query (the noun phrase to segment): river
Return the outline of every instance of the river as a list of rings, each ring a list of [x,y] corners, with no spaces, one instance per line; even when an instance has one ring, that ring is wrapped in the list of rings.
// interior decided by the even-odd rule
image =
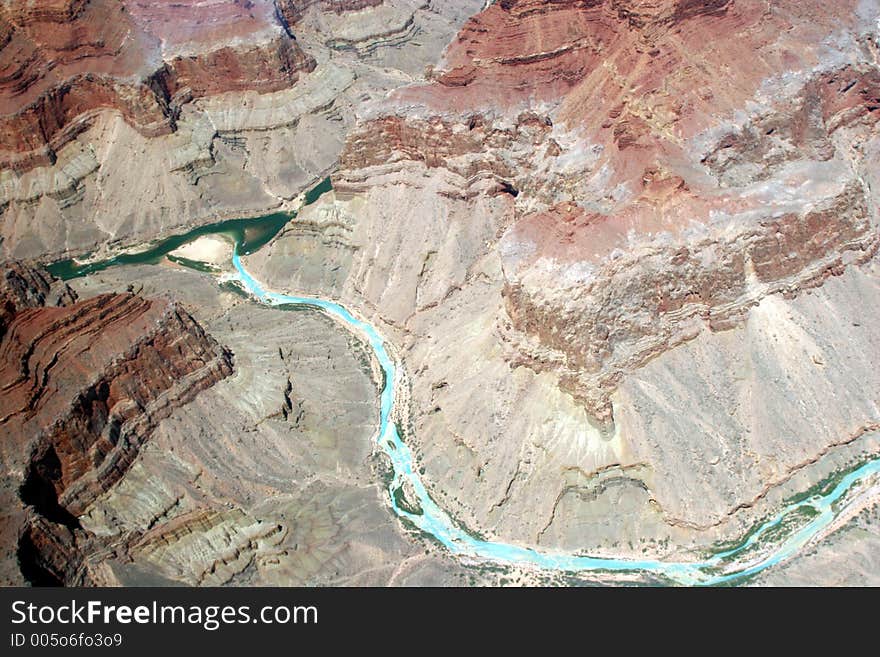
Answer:
[[[247,271],[240,256],[261,248],[295,215],[291,213],[215,224],[164,240],[141,252],[85,263],[68,260],[53,264],[48,268],[57,276],[67,279],[88,274],[110,266],[158,261],[169,252],[202,235],[222,234],[232,238],[235,245],[232,258],[234,272],[217,277],[219,282],[236,281],[257,302],[272,306],[292,304],[312,307],[334,318],[369,344],[384,374],[384,387],[380,394],[380,420],[376,440],[378,446],[389,459],[393,473],[388,489],[389,503],[397,515],[441,544],[451,553],[468,559],[534,567],[545,571],[648,574],[673,583],[689,585],[716,585],[739,582],[792,557],[825,531],[846,508],[837,504],[856,486],[880,472],[880,457],[866,461],[817,485],[812,493],[790,502],[774,515],[756,526],[734,545],[718,549],[711,555],[691,561],[671,561],[597,556],[546,551],[478,538],[459,526],[429,495],[414,463],[411,451],[402,439],[392,418],[396,387],[400,382],[398,365],[386,349],[385,341],[373,325],[355,315],[342,305],[328,300],[284,294],[267,289]],[[313,202],[330,186],[326,180],[306,195],[305,204]],[[410,490],[416,499],[407,501],[402,490]]]

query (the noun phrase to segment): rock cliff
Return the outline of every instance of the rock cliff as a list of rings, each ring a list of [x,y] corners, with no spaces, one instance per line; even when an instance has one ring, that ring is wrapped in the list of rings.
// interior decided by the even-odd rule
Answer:
[[[275,4],[279,13],[288,25],[293,25],[302,19],[306,11],[311,7],[316,7],[320,10],[333,12],[339,14],[377,6],[383,4],[383,0],[275,0]]]
[[[107,253],[195,224],[293,207],[300,192],[329,173],[334,187],[245,263],[270,288],[341,300],[377,325],[403,363],[400,427],[433,498],[463,524],[490,538],[555,549],[676,559],[741,535],[791,496],[880,451],[878,336],[869,319],[880,312],[877,197],[880,150],[880,4],[875,0],[579,0],[425,3],[418,0],[333,0],[157,3],[54,0],[48,4],[3,2],[0,18],[0,121],[5,139],[0,174],[0,249],[7,256],[53,258],[64,254]],[[158,577],[196,584],[396,581],[382,569],[402,556],[438,569],[433,552],[423,560],[380,502],[367,443],[339,444],[339,435],[370,435],[376,425],[368,361],[348,340],[308,313],[283,322],[170,267],[122,269],[77,284],[103,293],[79,303],[41,274],[13,264],[0,295],[0,330],[9,394],[4,396],[14,471],[6,490],[22,561],[30,581],[153,582]],[[224,354],[177,305],[118,292],[139,275],[196,299],[200,317],[244,358],[243,376],[215,386],[180,413],[172,409],[223,373]],[[73,384],[78,368],[55,366],[90,343],[108,358],[87,365],[99,377]],[[132,362],[157,374],[148,391],[131,379]],[[88,329],[120,325],[113,339]],[[152,431],[162,446],[140,448]]]
[[[867,160],[858,150],[873,133],[880,109],[875,34],[860,24],[858,11],[816,3],[764,4],[740,2],[498,2],[467,22],[433,74],[434,84],[404,88],[395,94],[397,110],[366,122],[348,138],[336,184],[339,191],[360,191],[397,171],[440,169],[460,195],[508,193],[515,201],[517,216],[500,241],[507,311],[516,330],[533,342],[520,341],[525,363],[562,370],[565,388],[585,401],[597,417],[610,419],[607,393],[626,368],[632,369],[706,325],[716,328],[728,325],[766,294],[797,291],[872,255],[878,244],[870,189],[862,175]],[[843,20],[853,30],[833,44],[820,41]],[[730,57],[747,49],[756,54]]]
[[[92,543],[90,534],[82,531],[77,516],[124,475],[159,421],[199,392],[232,373],[232,358],[180,306],[167,300],[141,298],[132,294],[107,294],[76,302],[66,293],[63,306],[44,306],[51,288],[45,274],[20,263],[7,266],[2,297],[20,300],[4,317],[5,327],[0,344],[0,387],[3,391],[0,411],[3,439],[0,451],[4,467],[3,581],[14,582],[21,576],[34,583],[74,583],[88,581],[88,574],[77,570],[83,553]]]

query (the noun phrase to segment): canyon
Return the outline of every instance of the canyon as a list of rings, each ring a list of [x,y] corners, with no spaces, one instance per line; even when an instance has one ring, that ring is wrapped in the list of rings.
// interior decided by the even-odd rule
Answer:
[[[880,455],[878,336],[871,320],[880,309],[877,206],[880,102],[880,4],[870,1],[580,0],[425,3],[410,0],[178,2],[57,0],[0,3],[0,189],[0,257],[7,259],[0,332],[2,338],[5,495],[4,580],[43,583],[333,584],[558,583],[573,575],[458,559],[388,511],[387,465],[370,441],[380,430],[381,370],[363,341],[317,309],[256,307],[227,279],[236,273],[224,254],[199,268],[172,255],[58,282],[34,263],[99,262],[226,219],[284,213],[291,217],[263,247],[241,253],[243,266],[268,289],[341,303],[376,328],[397,364],[394,421],[431,500],[480,540],[568,554],[689,562],[745,535],[792,499]],[[877,505],[871,497],[801,555],[748,580],[756,584],[876,582]],[[306,192],[329,175],[332,187],[311,199]]]

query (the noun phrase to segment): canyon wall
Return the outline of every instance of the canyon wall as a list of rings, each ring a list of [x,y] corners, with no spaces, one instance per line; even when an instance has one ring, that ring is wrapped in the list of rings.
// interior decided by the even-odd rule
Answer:
[[[82,530],[76,516],[123,477],[160,420],[232,372],[232,358],[178,305],[166,299],[144,299],[133,294],[102,295],[76,302],[67,290],[60,306],[44,305],[51,289],[46,274],[19,263],[6,267],[3,298],[20,300],[4,318],[5,329],[0,344],[3,440],[0,449],[4,466],[3,578],[6,583],[19,582],[21,577],[33,583],[84,583],[90,575],[78,569],[83,553],[96,548],[91,536]]]
[[[76,279],[70,283],[82,297],[119,292],[134,284],[149,298],[171,289],[208,332],[235,352],[235,372],[163,419],[122,479],[78,517],[82,525],[114,550],[88,554],[87,569],[107,583],[130,585],[180,583],[191,585],[357,586],[462,584],[477,574],[442,551],[426,550],[427,544],[411,535],[388,508],[385,482],[388,472],[371,439],[379,427],[379,385],[370,348],[325,314],[302,308],[283,310],[258,305],[208,276],[172,266],[134,265],[107,269],[99,276]]]
[[[504,235],[498,244],[505,276],[504,296],[525,364],[563,371],[564,388],[586,403],[599,419],[611,419],[607,392],[625,369],[633,369],[707,325],[717,329],[744,315],[765,294],[795,291],[872,255],[877,245],[872,194],[863,178],[864,157],[850,148],[871,136],[878,116],[880,88],[872,33],[858,30],[824,60],[790,81],[771,99],[767,91],[795,60],[779,57],[779,51],[802,40],[802,67],[820,62],[811,45],[819,29],[830,33],[838,19],[826,6],[777,6],[766,14],[753,3],[501,2],[469,21],[447,52],[433,84],[400,89],[389,114],[366,122],[350,136],[335,180],[337,192],[361,192],[388,179],[407,181],[407,171],[426,169],[429,176],[445,176],[462,198],[506,192],[516,201],[517,220],[509,227],[499,218]],[[753,39],[759,64],[716,78],[707,98],[712,62],[721,68],[744,34]],[[698,52],[704,65],[678,77],[686,52]],[[735,109],[753,104],[750,117],[733,123]],[[726,232],[720,241],[717,226],[723,217]],[[579,105],[590,88],[590,108]],[[781,36],[775,41],[767,36],[774,27]]]
[[[293,25],[302,19],[306,11],[314,6],[320,10],[329,11],[339,14],[377,6],[383,4],[383,0],[275,0],[275,4],[279,13],[288,25]]]
[[[173,131],[180,104],[198,96],[250,89],[270,92],[293,85],[301,74],[311,71],[316,64],[276,22],[267,3],[177,3],[173,5],[77,0],[38,10],[30,5],[7,3],[0,14],[1,43],[0,66],[5,72],[1,95],[3,148],[0,165],[22,170],[56,162],[58,150],[89,126],[97,111],[116,110],[143,135],[154,136]],[[210,18],[210,30],[200,26]]]
[[[329,174],[334,187],[246,264],[268,287],[341,300],[377,324],[405,365],[400,422],[432,496],[462,524],[490,538],[575,551],[668,557],[735,537],[797,492],[878,450],[877,340],[869,321],[880,305],[876,260],[880,95],[877,1],[639,0],[516,0],[425,3],[416,0],[138,3],[54,2],[39,5],[4,2],[0,28],[4,157],[0,174],[0,247],[5,258],[104,253],[211,220],[293,208],[302,191]],[[158,433],[181,451],[180,431],[198,432],[187,458],[150,498],[144,483],[171,462],[154,453],[148,466],[134,469],[117,439],[125,426],[138,436],[154,428],[133,409],[157,404],[111,363],[94,367],[112,374],[65,401],[72,409],[23,456],[8,498],[35,579],[84,581],[96,572],[87,555],[112,536],[128,578],[133,563],[187,583],[247,582],[273,576],[309,583],[327,563],[369,563],[356,549],[337,550],[329,536],[355,536],[349,545],[375,547],[348,518],[360,504],[377,527],[383,508],[363,499],[365,454],[349,455],[343,482],[312,451],[290,448],[287,433],[304,429],[288,395],[297,380],[281,349],[272,377],[256,374],[269,351],[252,353],[252,375],[273,407],[239,380],[197,400],[203,430],[173,411]],[[9,399],[46,408],[21,345],[63,345],[67,332],[41,334],[43,323],[85,328],[70,312],[109,318],[151,317],[168,332],[199,343],[198,330],[176,306],[116,292],[74,304],[45,278],[18,268],[3,291],[3,343],[14,364]],[[218,309],[214,325],[249,349],[234,327],[266,328]],[[369,387],[352,354],[334,337],[359,395]],[[140,358],[167,384],[173,379],[145,354],[132,355],[121,342],[108,350],[121,359]],[[251,490],[285,499],[284,513],[269,511],[251,498]],[[271,440],[278,462],[258,457],[254,435]],[[395,532],[382,535],[394,556],[406,553]],[[344,426],[372,427],[362,408]],[[292,455],[321,470],[319,478],[293,465]],[[213,418],[234,407],[235,429]],[[33,501],[46,499],[52,511],[35,515]],[[187,393],[158,385],[162,400]],[[313,422],[314,444],[330,440]],[[127,407],[113,381],[137,402]],[[311,336],[327,328],[303,321]],[[174,354],[175,367],[197,366]],[[287,493],[290,480],[310,482]],[[91,443],[84,426],[100,429]]]

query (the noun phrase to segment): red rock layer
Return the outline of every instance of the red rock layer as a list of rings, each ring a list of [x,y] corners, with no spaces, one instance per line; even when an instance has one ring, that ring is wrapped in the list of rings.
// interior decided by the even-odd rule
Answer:
[[[311,7],[316,6],[322,11],[331,11],[337,14],[341,14],[366,8],[382,5],[384,0],[274,0],[278,12],[287,25],[292,25],[301,20],[306,11]]]
[[[826,188],[828,172],[817,163],[850,156],[848,152],[838,153],[838,132],[845,128],[855,144],[873,134],[880,114],[880,70],[856,64],[809,77],[799,92],[741,127],[720,137],[701,160],[726,190],[707,186],[704,178],[688,174],[688,167],[679,167],[685,178],[650,164],[641,171],[640,192],[608,214],[585,211],[574,202],[522,217],[504,238],[511,244],[531,244],[529,257],[507,259],[506,307],[514,326],[564,357],[568,390],[586,401],[595,414],[606,417],[610,410],[607,396],[595,384],[610,390],[623,371],[634,368],[695,334],[692,318],[700,318],[712,329],[727,328],[743,320],[751,305],[770,293],[792,294],[842,272],[847,264],[864,261],[875,253],[878,245],[877,220],[869,190],[849,164],[836,167],[837,185]],[[522,283],[533,265],[543,259],[591,267],[591,274],[564,303],[549,300],[545,290]],[[772,179],[780,198],[796,188],[800,207],[775,209],[773,194],[740,194],[740,185]],[[797,161],[816,163],[801,172],[781,174],[783,165]],[[650,241],[653,234],[671,237],[665,248]],[[686,232],[704,226],[704,238],[686,237]],[[741,217],[723,223],[711,217]],[[663,164],[676,166],[670,157]]]
[[[14,582],[14,558],[8,546],[19,545],[18,562],[33,581],[73,582],[76,559],[69,563],[67,557],[80,551],[76,543],[87,540],[75,517],[125,473],[158,422],[201,391],[232,372],[231,355],[216,344],[184,310],[169,300],[146,299],[130,294],[102,295],[64,307],[29,307],[16,312],[0,342],[0,430],[3,436],[0,453],[6,474],[2,488],[5,512],[0,529],[4,545],[3,577]],[[42,295],[43,274],[34,273],[38,286],[31,298]],[[68,564],[59,572],[58,563]]]
[[[46,306],[51,298],[54,305],[68,305],[76,301],[75,294],[65,285],[58,285],[43,270],[31,267],[17,261],[5,263],[0,282],[0,339],[2,339],[7,327],[17,313],[27,308]]]
[[[493,150],[508,148],[516,142],[526,142],[534,148],[553,148],[552,140],[548,138],[551,126],[547,118],[531,112],[525,112],[515,118],[511,126],[500,126],[480,115],[471,115],[466,122],[443,119],[435,116],[426,120],[414,119],[397,116],[386,116],[362,126],[352,134],[341,157],[340,166],[343,172],[338,179],[339,186],[344,189],[346,182],[342,176],[350,176],[358,170],[402,160],[422,162],[429,168],[445,168],[467,179],[479,173],[491,173],[501,178],[513,180],[518,173],[513,165],[496,156]],[[470,158],[460,158],[464,155],[479,156]]]
[[[565,303],[556,298],[550,302],[541,291],[520,282],[514,274],[504,289],[505,306],[513,326],[559,355],[559,363],[541,362],[540,356],[524,354],[513,359],[538,370],[557,367],[564,388],[581,400],[598,419],[610,419],[611,408],[608,396],[624,372],[635,369],[658,354],[694,336],[701,323],[720,331],[743,322],[753,304],[770,293],[794,294],[803,289],[822,284],[827,277],[842,274],[848,263],[863,261],[875,254],[879,243],[862,189],[853,183],[837,195],[804,212],[791,212],[758,220],[753,225],[721,239],[710,236],[697,240],[672,243],[667,249],[654,246],[630,253],[622,252],[613,262],[603,264],[565,296]],[[590,250],[595,246],[590,239],[606,220],[602,215],[586,214],[569,206],[530,216],[527,223],[517,226],[517,231],[530,232],[543,256],[560,249],[569,259],[574,249]]]
[[[647,159],[662,159],[675,152],[683,141],[744,106],[766,78],[793,70],[808,70],[818,63],[820,44],[830,33],[856,25],[855,1],[837,3],[782,1],[769,6],[760,0],[529,0],[509,0],[496,3],[468,21],[448,50],[442,67],[435,72],[436,84],[400,90],[400,102],[420,102],[438,111],[480,111],[487,107],[510,107],[525,101],[563,101],[560,117],[568,126],[582,128],[591,143],[603,145],[614,162],[617,180],[638,178]]]
[[[26,25],[43,21],[64,21],[73,19],[81,12],[89,0],[25,0],[17,2],[5,2],[5,10],[15,23]]]
[[[53,161],[55,151],[86,127],[97,111],[113,109],[144,134],[152,136],[173,130],[178,104],[194,96],[246,89],[272,91],[294,84],[302,72],[312,70],[315,64],[279,26],[272,2],[202,2],[150,3],[133,0],[123,3],[107,0],[57,0],[46,4],[4,5],[0,10],[0,164],[21,169]]]
[[[315,62],[298,47],[295,41],[278,37],[270,46],[238,47],[223,47],[204,54],[176,57],[169,63],[168,92],[174,96],[185,90],[195,97],[233,91],[255,90],[261,92],[277,91],[293,84],[297,80],[298,72],[314,70]]]

